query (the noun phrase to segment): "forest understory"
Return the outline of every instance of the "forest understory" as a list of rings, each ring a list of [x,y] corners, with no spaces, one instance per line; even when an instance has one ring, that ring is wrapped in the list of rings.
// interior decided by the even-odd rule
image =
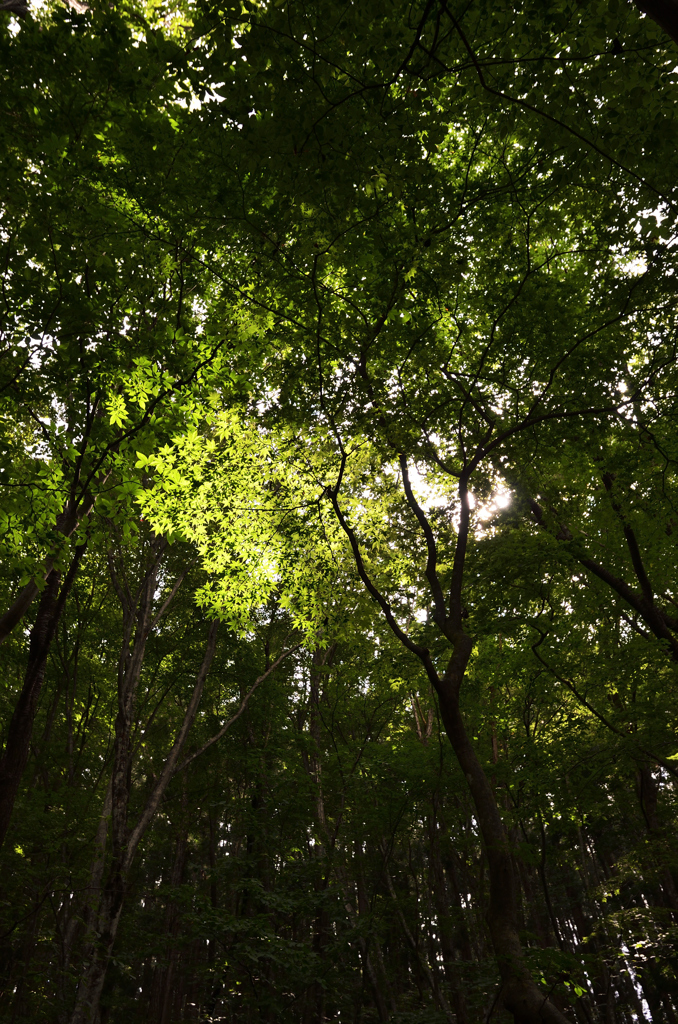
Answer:
[[[470,0],[6,0],[0,10],[0,1024],[650,1024],[678,1024],[678,7],[672,0],[535,0],[514,6]]]

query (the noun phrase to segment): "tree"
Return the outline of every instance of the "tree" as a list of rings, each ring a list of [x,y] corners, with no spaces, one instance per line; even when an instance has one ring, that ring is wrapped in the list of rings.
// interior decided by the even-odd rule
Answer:
[[[33,175],[34,189],[7,193],[5,336],[32,340],[7,354],[4,578],[14,600],[7,627],[27,616],[35,642],[7,634],[9,723],[21,679],[30,713],[6,749],[21,748],[27,771],[11,782],[23,813],[14,816],[3,856],[18,872],[7,902],[9,1016],[35,1015],[52,1000],[61,1019],[151,1017],[163,1023],[197,1014],[245,1019],[475,1019],[512,1015],[515,1021],[675,1019],[674,729],[668,716],[675,673],[674,558],[674,47],[633,5],[508,9],[435,3],[335,7],[294,3],[197,7],[168,12],[47,12],[3,37],[16,73],[6,106],[20,131],[7,136],[8,181]],[[231,686],[230,711],[202,719],[198,704],[206,615],[225,620],[208,687]],[[74,725],[76,662],[85,655],[107,711],[100,733],[88,709]],[[150,708],[157,681],[174,678],[162,645],[174,643],[187,667],[184,699]],[[143,587],[115,592],[95,574],[115,548]],[[272,670],[292,626],[305,636],[290,672]],[[149,620],[182,577],[161,636],[146,636]],[[165,543],[172,572],[154,582],[151,553]],[[114,630],[121,671],[99,647],[106,628]],[[193,746],[178,779],[172,736]],[[250,684],[234,685],[232,666],[256,664]],[[130,740],[152,718],[152,751]],[[36,116],[26,98],[40,77],[44,86]],[[18,268],[43,274],[40,294]],[[76,770],[76,734],[90,774]],[[113,758],[110,810],[103,792]],[[83,601],[88,580],[99,610]],[[36,822],[52,822],[41,845]]]

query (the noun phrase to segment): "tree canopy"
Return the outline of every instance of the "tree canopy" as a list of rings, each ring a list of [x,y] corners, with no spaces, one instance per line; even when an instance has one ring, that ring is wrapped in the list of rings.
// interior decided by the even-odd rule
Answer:
[[[678,737],[674,710],[678,653],[677,75],[678,20],[673,2],[498,5],[439,0],[328,3],[324,0],[156,0],[143,3],[0,3],[0,41],[5,83],[0,94],[0,402],[0,642],[2,649],[0,792],[0,1021],[63,1024],[154,1022],[473,1024],[484,1022],[611,1024],[678,1021]]]

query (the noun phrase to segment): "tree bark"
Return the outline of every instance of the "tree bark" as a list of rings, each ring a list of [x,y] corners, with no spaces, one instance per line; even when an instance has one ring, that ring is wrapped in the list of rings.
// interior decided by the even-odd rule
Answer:
[[[443,723],[472,795],[488,861],[490,888],[487,922],[502,981],[501,1002],[513,1014],[516,1024],[565,1024],[567,1020],[533,981],[525,963],[519,936],[516,911],[517,895],[510,843],[496,801],[493,790],[468,737],[459,707],[458,693],[449,681],[439,679],[437,687]]]
[[[492,787],[468,737],[459,704],[460,693],[473,648],[471,637],[464,631],[463,582],[470,523],[469,478],[483,456],[480,448],[459,478],[460,517],[447,599],[437,572],[438,553],[433,528],[411,489],[407,460],[403,454],[399,458],[403,488],[409,506],[420,527],[427,549],[425,573],[433,606],[432,619],[453,650],[442,678],[433,663],[430,650],[415,642],[400,626],[389,602],[376,586],[367,571],[358,539],[343,513],[338,499],[348,456],[344,451],[336,484],[325,490],[340,525],[349,540],[358,573],[367,590],[379,606],[390,629],[403,646],[420,660],[437,694],[443,724],[470,791],[488,862],[490,893],[487,921],[501,979],[501,1003],[513,1014],[516,1024],[567,1024],[567,1019],[533,981],[522,951],[516,913],[516,889],[510,844]]]
[[[418,964],[422,975],[430,989],[434,1000],[450,1023],[453,1024],[452,1013],[445,997],[437,982],[434,972],[419,948],[417,942],[408,925],[399,903],[398,899],[388,867],[386,844],[382,844],[383,862],[383,870],[389,892],[404,934]]]
[[[6,612],[0,616],[0,644],[4,641],[23,618],[33,601],[41,589],[34,578],[25,585]],[[94,505],[94,501],[88,494],[80,505],[68,502],[62,513],[58,516],[55,525],[56,531],[67,538],[73,534],[84,518],[88,516]],[[54,570],[54,554],[45,559],[41,578],[48,581]],[[22,5],[22,0],[10,0],[10,4],[0,4],[0,9],[11,10],[15,13],[20,13],[17,7]],[[80,545],[83,551],[85,545]],[[26,12],[27,7],[23,4]]]
[[[76,548],[63,585],[60,589],[60,573],[53,569],[49,575],[39,603],[36,619],[30,635],[28,659],[22,690],[10,720],[6,744],[0,763],[0,848],[4,842],[20,784],[28,759],[33,728],[51,644],[59,621],[85,549],[84,545]]]
[[[172,997],[174,993],[173,981],[178,955],[175,942],[179,927],[179,913],[170,896],[166,910],[164,931],[168,949],[167,965],[159,971],[159,984],[160,982],[158,1024],[169,1024],[172,1006]],[[185,866],[188,843],[187,829],[184,821],[176,843],[175,855],[170,878],[170,885],[174,892],[181,883]],[[182,811],[185,818],[187,800],[186,795],[186,789],[185,784],[182,796]]]
[[[99,904],[93,938],[84,974],[79,984],[72,1024],[96,1024],[99,1002],[116,935],[125,894],[126,883],[124,864],[127,842],[128,781],[131,752],[131,738],[136,695],[142,669],[150,623],[160,551],[152,550],[152,560],[134,600],[129,592],[120,585],[111,557],[109,561],[112,579],[123,609],[123,637],[118,665],[118,711],[115,724],[114,761],[110,785],[111,795],[111,840],[112,858]]]
[[[143,582],[141,594],[135,639],[131,654],[127,652],[129,630],[123,645],[119,685],[119,713],[116,722],[116,745],[111,785],[112,795],[111,815],[112,857],[101,899],[95,937],[78,991],[71,1024],[96,1024],[100,999],[115,941],[126,894],[129,874],[140,841],[153,818],[175,771],[183,747],[196,714],[205,682],[215,653],[218,623],[214,622],[210,627],[205,653],[184,719],[158,779],[134,828],[128,833],[127,818],[129,800],[128,781],[131,753],[130,741],[134,703],[142,667],[157,569],[157,560]]]
[[[444,872],[440,852],[440,841],[438,825],[436,818],[437,804],[436,794],[433,801],[433,813],[428,816],[430,876],[430,885],[435,905],[441,948],[443,955],[443,965],[450,991],[452,1006],[457,1024],[469,1024],[467,1008],[457,966],[456,952],[451,924],[448,916],[449,900],[446,891]]]
[[[658,806],[659,788],[650,766],[646,765],[638,770],[638,791],[642,811],[649,835],[653,837],[662,838],[662,829],[658,813]],[[669,867],[663,864],[660,870],[660,880],[664,901],[668,907],[674,910],[678,910],[678,890],[674,876]]]

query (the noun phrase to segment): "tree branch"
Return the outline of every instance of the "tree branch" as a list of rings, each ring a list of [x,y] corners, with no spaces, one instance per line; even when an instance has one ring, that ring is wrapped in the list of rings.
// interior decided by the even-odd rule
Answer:
[[[540,639],[532,647],[535,657],[556,680],[566,686],[579,702],[610,731],[625,741],[630,743],[646,756],[650,758],[660,765],[675,778],[678,778],[678,770],[672,766],[670,762],[643,747],[621,730],[616,727],[610,722],[584,697],[578,691],[575,685],[557,672],[546,662],[537,649],[544,639],[546,635],[537,630],[540,634]]]
[[[425,538],[428,553],[425,573],[431,589],[435,607],[435,619],[440,628],[444,630],[447,616],[446,612],[445,599],[441,584],[436,571],[437,559],[437,550],[434,535],[427,517],[412,492],[407,462],[405,455],[400,455],[399,459],[403,480],[403,485],[408,503],[418,521]]]
[[[148,799],[141,815],[127,842],[124,858],[123,871],[127,870],[131,864],[140,840],[154,815],[176,769],[176,764],[196,714],[206,679],[214,657],[219,622],[215,620],[210,626],[205,654],[197,676],[192,696],[185,714],[183,722],[165,762],[163,769]]]
[[[200,748],[183,761],[179,766],[174,769],[175,772],[183,771],[187,766],[219,740],[238,719],[244,712],[252,695],[262,682],[290,655],[303,646],[300,642],[280,655],[269,667],[266,671],[258,677],[243,698],[238,710],[221,728],[217,733],[213,736]]]

